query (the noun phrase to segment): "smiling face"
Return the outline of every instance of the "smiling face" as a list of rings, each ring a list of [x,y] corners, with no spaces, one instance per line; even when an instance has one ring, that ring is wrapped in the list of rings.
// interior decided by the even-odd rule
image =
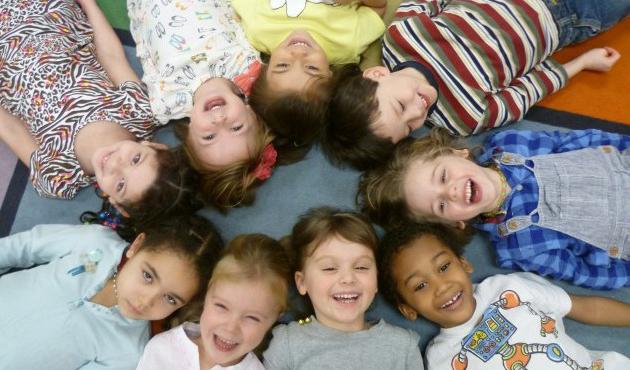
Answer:
[[[426,160],[418,159],[410,164],[403,181],[403,190],[407,205],[412,213],[429,219],[445,221],[450,224],[469,220],[483,213],[493,211],[501,192],[501,181],[497,172],[490,168],[480,166],[468,159],[469,150],[455,150],[452,154],[439,156],[432,160]]]
[[[391,267],[397,291],[405,303],[399,304],[399,309],[406,318],[414,320],[420,315],[444,328],[452,327],[465,323],[473,315],[475,308],[475,301],[473,296],[472,285],[469,274],[472,273],[472,267],[465,259],[457,257],[454,253],[433,235],[425,235],[411,242],[409,246],[404,248],[393,257]]]
[[[270,86],[277,91],[287,91],[302,92],[311,84],[320,79],[330,77],[331,73],[326,55],[324,51],[310,35],[307,31],[297,30],[289,35],[284,41],[273,50],[270,56],[269,65],[267,69],[266,76]]]
[[[333,236],[321,243],[310,256],[306,258],[302,271],[296,271],[295,276],[296,285],[301,295],[308,294],[313,306],[317,320],[328,327],[343,331],[358,331],[365,328],[364,314],[373,300],[377,290],[377,274],[374,256],[373,252],[366,246]]]
[[[257,118],[250,106],[245,103],[242,97],[238,96],[232,82],[222,78],[214,78],[207,81],[199,87],[195,93],[188,134],[188,141],[199,158],[206,164],[209,169],[217,169],[235,162],[248,159],[254,151],[257,136],[260,129]]]
[[[147,142],[138,143],[134,141],[125,140],[96,150],[91,159],[91,163],[94,169],[96,180],[101,190],[109,196],[109,201],[116,206],[132,203],[139,200],[147,189],[156,181],[158,165],[155,151],[167,148],[162,144]]]
[[[371,125],[372,132],[377,136],[388,139],[395,143],[406,137],[413,131],[423,126],[430,108],[437,100],[438,95],[436,90],[418,70],[411,68],[407,68],[394,72],[390,72],[384,67],[374,67],[364,70],[364,76],[377,82],[376,98],[378,102],[379,111],[378,118]]]
[[[259,280],[232,281],[225,279],[219,279],[210,286],[205,299],[204,308],[200,321],[201,339],[199,344],[203,351],[206,359],[214,364],[225,366],[237,364],[249,352],[257,347],[280,314],[277,303],[268,281],[263,278]]]
[[[159,252],[138,250],[139,246],[135,241],[127,252],[128,260],[117,274],[116,283],[116,296],[117,304],[122,315],[130,319],[147,320],[159,320],[168,316],[176,310],[189,302],[198,290],[199,279],[191,262],[172,252],[161,250]]]

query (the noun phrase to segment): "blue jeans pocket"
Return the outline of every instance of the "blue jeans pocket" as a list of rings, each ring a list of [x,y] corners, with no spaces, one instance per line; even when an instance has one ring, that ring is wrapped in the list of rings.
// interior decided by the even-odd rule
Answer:
[[[574,14],[558,20],[557,21],[559,28],[559,39],[560,47],[564,47],[568,45],[578,43],[586,40],[602,32],[602,25],[600,21],[596,19],[588,19],[586,18],[580,19]]]

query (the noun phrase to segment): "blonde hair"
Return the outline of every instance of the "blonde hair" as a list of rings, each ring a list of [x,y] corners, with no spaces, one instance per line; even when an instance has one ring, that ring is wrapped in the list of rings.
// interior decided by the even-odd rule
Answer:
[[[429,161],[444,155],[452,154],[454,150],[462,148],[456,140],[446,130],[439,128],[433,128],[427,136],[417,139],[409,137],[399,142],[389,160],[384,164],[363,174],[360,180],[357,198],[362,211],[368,215],[371,220],[386,228],[393,227],[407,221],[435,221],[423,216],[411,213],[407,205],[403,188],[404,180],[411,164],[418,160]]]
[[[264,279],[268,283],[277,305],[278,314],[286,311],[288,306],[287,302],[290,270],[287,254],[279,242],[263,234],[245,234],[238,236],[229,242],[224,255],[216,265],[208,285],[208,289],[218,281],[225,280],[234,282],[247,281]]]
[[[199,189],[201,199],[207,205],[213,206],[223,212],[230,208],[251,204],[255,199],[255,188],[264,181],[257,178],[252,172],[262,160],[264,148],[273,141],[274,136],[263,122],[259,119],[260,126],[252,156],[248,159],[236,162],[217,170],[209,169],[199,157],[190,142],[188,125],[185,121],[177,123],[175,131],[178,137],[182,142],[182,146],[191,167],[200,174]]]

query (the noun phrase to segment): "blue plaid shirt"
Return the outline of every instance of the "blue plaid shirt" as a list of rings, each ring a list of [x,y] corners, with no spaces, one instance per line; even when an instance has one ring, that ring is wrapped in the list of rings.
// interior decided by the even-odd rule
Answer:
[[[630,285],[630,261],[610,258],[606,251],[559,232],[534,225],[504,237],[498,234],[498,224],[488,222],[472,224],[475,228],[488,232],[497,252],[497,262],[500,267],[530,271],[560,279],[569,280],[578,285],[600,289],[611,289]],[[554,132],[509,130],[497,133],[488,138],[484,146],[485,151],[477,159],[479,163],[492,163],[495,155],[500,151],[516,153],[526,157],[554,153],[558,153],[590,147],[609,145],[616,146],[620,151],[630,147],[630,136],[616,134],[593,130]],[[520,215],[529,215],[538,205],[538,185],[532,172],[524,166],[507,166],[499,165],[512,190],[501,207],[506,213],[506,219]]]

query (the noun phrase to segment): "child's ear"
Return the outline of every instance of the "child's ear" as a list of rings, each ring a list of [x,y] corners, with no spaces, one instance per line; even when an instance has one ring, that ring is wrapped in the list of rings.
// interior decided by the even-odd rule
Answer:
[[[306,287],[304,283],[304,276],[302,272],[300,271],[296,271],[294,275],[295,282],[297,289],[301,296],[302,295],[306,295],[307,292]]]
[[[412,321],[416,320],[419,316],[417,311],[410,306],[404,303],[399,303],[398,308],[399,312],[407,319]]]
[[[142,141],[141,144],[147,146],[148,146],[156,150],[166,150],[169,148],[167,144],[162,143],[147,141]]]
[[[129,247],[126,253],[126,257],[129,258],[133,257],[133,256],[139,249],[144,242],[146,237],[145,233],[140,233],[134,240]]]
[[[469,159],[470,157],[470,150],[465,148],[463,149],[453,149],[453,154],[454,154],[463,158]]]
[[[466,258],[462,256],[463,257],[459,257],[463,270],[469,274],[471,274],[474,270],[473,266],[472,265]]]
[[[363,73],[363,77],[368,79],[375,80],[375,81],[382,77],[390,74],[389,70],[386,67],[382,66],[374,66],[376,67],[371,67],[364,70]]]

